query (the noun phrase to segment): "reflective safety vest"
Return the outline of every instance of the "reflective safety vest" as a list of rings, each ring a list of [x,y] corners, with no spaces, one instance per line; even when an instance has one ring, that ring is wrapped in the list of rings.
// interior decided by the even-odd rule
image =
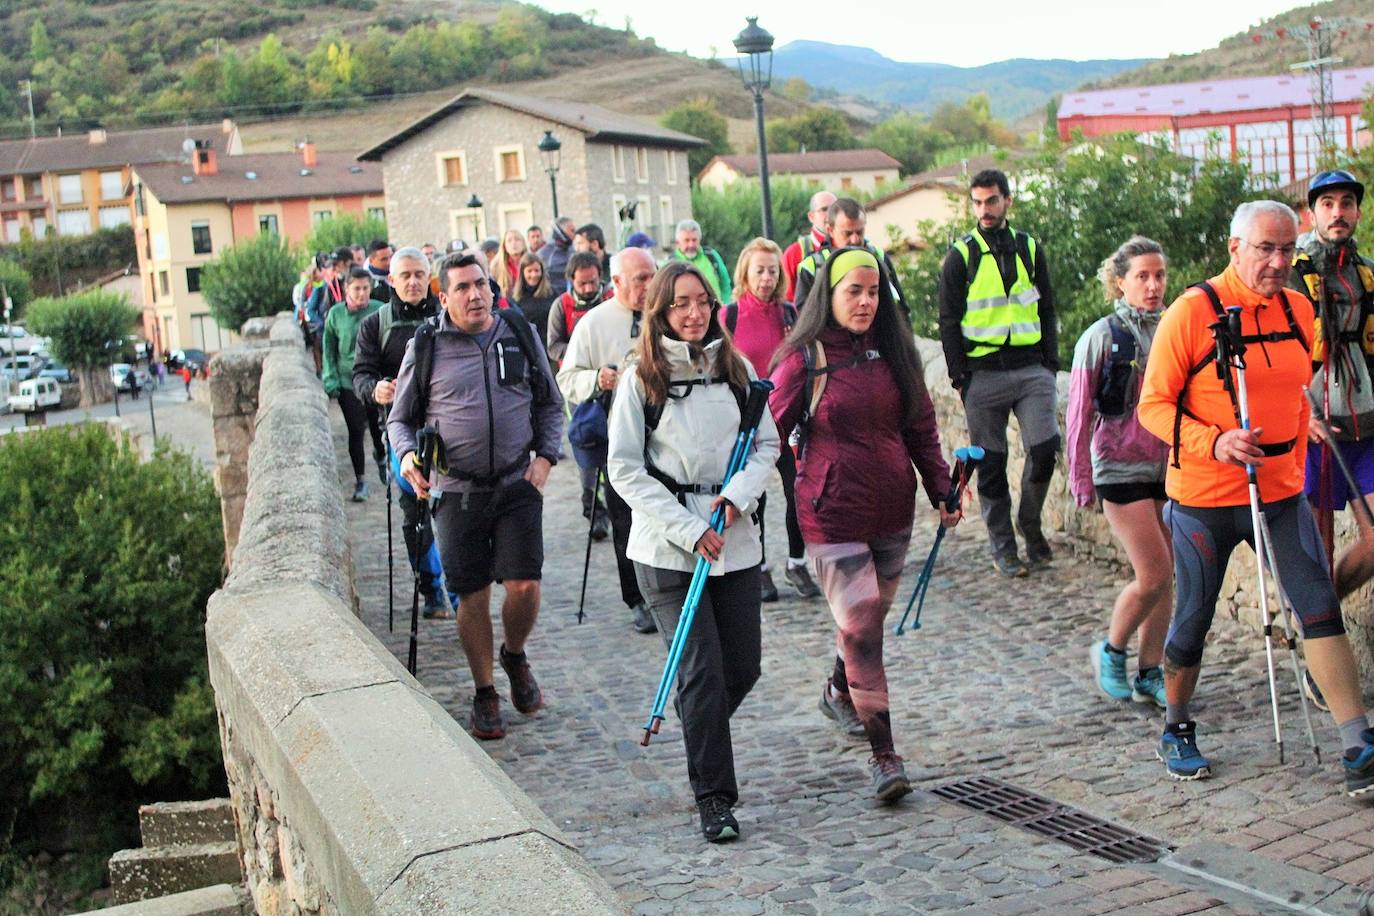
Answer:
[[[1367,358],[1374,358],[1374,271],[1364,259],[1357,256],[1355,264],[1363,288],[1359,303],[1360,317],[1354,328],[1340,330],[1336,339],[1342,343],[1359,342]],[[1322,329],[1322,276],[1307,251],[1299,251],[1294,260],[1293,268],[1302,278],[1309,297],[1317,307],[1311,360],[1315,363],[1324,363],[1326,342]]]
[[[1037,303],[1041,294],[1032,281],[1036,241],[1027,234],[1012,229],[1016,250],[1016,279],[1009,288],[1004,283],[1000,267],[981,233],[973,232],[953,244],[965,262],[967,275],[966,310],[960,327],[969,357],[976,358],[989,355],[1002,348],[1036,345],[1041,341],[1041,327]]]

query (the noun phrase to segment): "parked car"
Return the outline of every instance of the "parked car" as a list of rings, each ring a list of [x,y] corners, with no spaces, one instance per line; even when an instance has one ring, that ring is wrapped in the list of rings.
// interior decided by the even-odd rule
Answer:
[[[36,377],[47,364],[48,360],[42,356],[21,354],[13,358],[7,357],[0,358],[0,373],[13,381],[22,381]]]
[[[0,326],[0,355],[8,356],[12,353],[17,354],[34,354],[47,349],[49,342],[47,338],[30,335],[23,327],[16,325]]]
[[[54,360],[48,362],[39,373],[39,377],[52,379],[60,383],[69,384],[76,381],[76,377],[66,365]]]
[[[11,410],[22,412],[29,412],[57,407],[61,401],[60,385],[54,380],[46,378],[36,378],[19,382],[17,393],[8,397],[8,403]]]
[[[184,365],[188,366],[194,374],[199,375],[208,364],[210,357],[205,351],[197,349],[180,349],[170,352],[166,364],[169,371],[177,371]]]
[[[150,379],[146,370],[126,363],[115,363],[110,366],[110,375],[112,382],[117,390],[126,391],[133,391],[133,381],[135,378],[140,389],[147,389],[150,384]]]

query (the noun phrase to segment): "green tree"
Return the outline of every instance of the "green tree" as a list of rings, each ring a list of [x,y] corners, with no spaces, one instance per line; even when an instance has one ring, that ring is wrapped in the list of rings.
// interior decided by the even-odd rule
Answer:
[[[38,299],[29,305],[28,327],[35,333],[50,338],[53,355],[79,374],[82,406],[89,406],[109,391],[110,382],[106,369],[117,357],[138,316],[138,311],[129,304],[126,297],[100,288],[94,288],[70,296]]]
[[[215,320],[221,327],[238,330],[248,318],[271,315],[289,306],[299,267],[299,260],[286,241],[272,233],[262,232],[253,238],[238,243],[224,250],[220,256],[204,265],[201,276],[201,291]]]
[[[812,88],[806,80],[800,77],[791,77],[785,81],[780,91],[782,96],[798,103],[805,103],[810,101],[812,93]]]
[[[134,837],[136,805],[153,800],[202,797],[223,787],[215,713],[207,678],[203,630],[205,602],[221,581],[224,548],[216,496],[208,474],[188,456],[160,450],[146,463],[131,445],[114,439],[100,424],[76,424],[5,438],[0,444],[0,499],[6,507],[6,523],[0,527],[0,689],[6,698],[0,710],[0,858],[34,853],[40,836],[70,836],[105,852]]]
[[[837,150],[854,148],[858,145],[852,129],[842,113],[832,108],[818,107],[789,118],[767,121],[766,132],[769,150],[777,152],[798,152],[802,150]]]
[[[897,113],[878,124],[865,136],[865,144],[883,151],[900,162],[903,177],[931,169],[937,152],[953,144],[953,137],[932,127],[919,115],[908,113]]]
[[[748,242],[762,233],[761,188],[756,179],[734,181],[721,190],[696,186],[692,190],[692,214],[701,225],[703,241],[718,251],[732,275],[739,253]],[[809,227],[807,213],[810,197],[815,190],[795,178],[770,181],[776,240],[784,248]]]
[[[28,305],[33,300],[33,291],[32,280],[28,272],[12,261],[0,259],[0,283],[11,300],[13,312],[11,317],[16,321],[22,318]],[[4,306],[0,299],[0,307]]]
[[[387,238],[387,227],[384,219],[370,215],[361,216],[349,213],[339,213],[315,225],[304,241],[303,250],[309,253],[331,251],[344,246],[365,246],[374,240]]]
[[[693,180],[714,156],[731,154],[732,148],[728,138],[728,124],[711,99],[702,97],[679,104],[663,115],[659,122],[665,127],[685,133],[706,141],[706,146],[688,151],[688,164]]]
[[[1006,148],[1016,145],[1017,137],[1009,128],[991,115],[989,99],[985,94],[979,93],[967,97],[962,104],[951,102],[941,103],[932,114],[930,120],[931,127],[950,136],[954,146],[983,145]]]
[[[49,34],[42,18],[36,18],[33,23],[30,30],[30,48],[29,55],[32,62],[37,63],[49,60],[53,54],[53,47]]]

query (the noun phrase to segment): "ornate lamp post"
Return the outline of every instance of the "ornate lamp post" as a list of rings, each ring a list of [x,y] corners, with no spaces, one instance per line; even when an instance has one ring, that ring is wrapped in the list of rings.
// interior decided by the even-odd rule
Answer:
[[[771,239],[774,235],[763,107],[763,93],[771,84],[773,36],[757,25],[757,17],[746,17],[748,25],[734,40],[734,45],[739,55],[737,62],[744,84],[753,94],[758,140],[758,155],[761,187],[763,235]]]
[[[553,214],[555,221],[559,215],[556,187],[556,175],[559,170],[561,159],[561,142],[547,129],[537,145],[545,171],[548,175],[550,181]]]
[[[479,236],[480,232],[481,210],[483,206],[483,202],[474,191],[467,202],[467,207],[472,213],[474,233],[474,240],[479,246],[482,240]]]

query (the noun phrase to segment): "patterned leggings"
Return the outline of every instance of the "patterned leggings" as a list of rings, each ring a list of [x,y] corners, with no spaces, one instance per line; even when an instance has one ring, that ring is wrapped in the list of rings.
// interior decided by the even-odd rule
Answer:
[[[851,698],[875,751],[887,751],[893,748],[890,724],[888,690],[882,655],[886,615],[893,602],[911,535],[908,529],[899,534],[865,543],[807,544],[807,551],[813,562],[818,582],[827,599],[837,626],[836,644]]]

